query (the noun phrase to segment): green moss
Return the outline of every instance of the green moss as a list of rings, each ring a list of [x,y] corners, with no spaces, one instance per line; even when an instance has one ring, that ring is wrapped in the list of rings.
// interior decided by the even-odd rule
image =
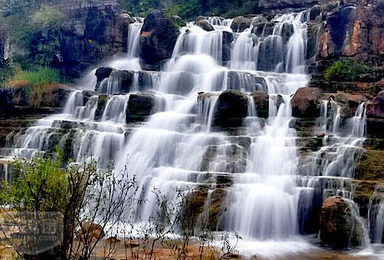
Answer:
[[[354,178],[358,180],[365,180],[374,181],[372,180],[384,181],[384,151],[371,150],[367,150],[366,152],[361,155],[356,166],[355,172],[354,174]]]

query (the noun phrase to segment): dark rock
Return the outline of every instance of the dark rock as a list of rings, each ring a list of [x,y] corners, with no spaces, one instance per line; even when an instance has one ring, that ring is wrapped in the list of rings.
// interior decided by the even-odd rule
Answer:
[[[92,96],[96,95],[97,93],[95,91],[89,90],[83,90],[82,92],[83,100],[83,104],[86,104]]]
[[[114,70],[110,75],[109,80],[112,81],[112,85],[114,89],[113,93],[111,94],[122,93],[129,93],[132,86],[132,84],[134,76],[135,71],[118,70]]]
[[[374,102],[369,102],[366,107],[367,125],[367,132],[368,136],[379,138],[384,138],[384,91],[381,91],[373,101]]]
[[[105,78],[108,78],[114,69],[109,67],[101,67],[96,70],[95,74],[97,78],[97,83],[101,83]]]
[[[159,70],[160,68],[161,62],[171,57],[175,43],[180,32],[179,32],[178,28],[171,19],[167,17],[165,11],[155,10],[146,16],[142,29],[140,39],[140,56],[142,60],[144,68],[152,70]]]
[[[156,99],[154,95],[150,94],[146,94],[140,93],[142,94],[131,94],[129,98],[126,117],[126,122],[128,123],[132,122],[143,121],[154,112],[154,110],[156,103]]]
[[[179,27],[183,27],[187,25],[186,24],[182,19],[182,18],[176,15],[171,16],[170,18],[175,25]]]
[[[95,119],[96,121],[100,119],[101,119],[102,116],[110,95],[102,94],[98,96],[97,107],[95,113]]]
[[[368,118],[375,118],[384,119],[384,91],[381,91],[373,101],[367,104],[367,109],[366,113]]]
[[[231,58],[231,46],[233,39],[233,35],[232,33],[227,31],[223,31],[222,48],[222,57],[223,65],[226,65],[227,63]]]
[[[139,73],[138,77],[139,91],[144,91],[152,89],[153,86],[151,72],[144,71],[140,71],[137,73]]]
[[[352,214],[351,209],[348,203],[341,197],[330,197],[324,201],[323,205],[321,209],[320,230],[320,236],[322,244],[330,246],[334,249],[343,249],[355,246],[361,245],[362,234],[362,230],[354,220]]]
[[[255,105],[257,114],[259,117],[268,118],[269,112],[269,96],[268,92],[264,91],[255,91],[251,93],[251,97],[253,98]]]
[[[132,19],[127,13],[121,13],[116,1],[106,0],[93,1],[92,3],[85,5],[79,1],[70,0],[68,1],[56,1],[53,5],[59,9],[67,18],[60,28],[60,52],[57,67],[61,68],[70,76],[78,77],[89,67],[104,58],[109,57],[115,54],[127,51],[128,33],[128,26]],[[45,41],[43,37],[40,41]]]
[[[215,30],[212,25],[208,23],[209,22],[205,20],[201,20],[197,22],[196,21],[196,26],[198,26],[204,30],[210,32],[210,31],[214,31]]]
[[[292,105],[292,110],[293,116],[298,117],[302,117],[306,118],[313,117],[318,117],[320,113],[320,109],[322,97],[322,91],[317,88],[305,87],[297,90],[297,91],[291,101]]]
[[[195,23],[196,23],[200,21],[206,20],[208,18],[204,16],[199,16],[195,19]]]
[[[44,93],[43,94],[41,101],[39,105],[42,107],[64,107],[69,96],[72,90],[67,87],[63,85],[58,85],[53,87],[49,90]]]
[[[222,127],[234,127],[241,126],[243,119],[247,116],[248,102],[248,98],[245,94],[240,91],[236,90],[227,90],[220,94],[217,102],[215,115],[214,116],[214,125]]]
[[[231,29],[235,32],[243,32],[245,29],[250,28],[251,22],[252,24],[252,19],[247,17],[239,16],[235,18],[234,18],[231,25]]]

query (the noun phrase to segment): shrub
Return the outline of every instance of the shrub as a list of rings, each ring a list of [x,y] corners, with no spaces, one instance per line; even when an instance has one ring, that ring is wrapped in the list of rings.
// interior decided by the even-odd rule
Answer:
[[[342,81],[353,81],[360,80],[368,76],[369,71],[369,67],[367,65],[359,63],[355,63],[351,61],[345,60],[341,60],[336,62],[326,70],[325,77],[326,80],[331,81],[329,80]]]

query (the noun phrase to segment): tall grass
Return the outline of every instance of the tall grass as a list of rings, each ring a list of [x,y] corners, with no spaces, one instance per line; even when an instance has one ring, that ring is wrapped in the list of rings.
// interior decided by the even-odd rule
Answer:
[[[19,90],[20,92],[24,92],[29,100],[29,104],[35,107],[39,106],[44,95],[48,92],[53,90],[58,84],[62,83],[62,79],[61,75],[59,71],[55,69],[44,67],[42,67],[33,71],[29,71],[17,70],[12,78],[8,81],[7,86],[11,88],[15,88],[15,90]]]

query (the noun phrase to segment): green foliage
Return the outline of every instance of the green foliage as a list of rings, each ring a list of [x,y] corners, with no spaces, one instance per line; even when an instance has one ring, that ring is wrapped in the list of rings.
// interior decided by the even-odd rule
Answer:
[[[325,77],[326,80],[331,81],[329,80],[340,81],[353,81],[360,80],[368,76],[369,71],[369,67],[367,65],[359,63],[355,63],[351,61],[345,60],[341,60],[336,62],[326,70]]]
[[[169,16],[176,15],[181,17],[184,19],[193,19],[199,15],[201,14],[202,10],[201,11],[200,1],[198,0],[183,0],[178,3],[170,6],[166,7],[168,17]]]
[[[48,85],[54,83],[58,83],[62,82],[62,79],[59,71],[55,69],[44,67],[42,67],[35,71],[20,71],[16,72],[16,73],[12,79],[12,81],[24,81],[24,80],[28,81],[28,85],[32,87],[43,85]]]
[[[5,83],[11,78],[13,77],[14,73],[14,68],[11,66],[6,62],[0,64],[0,85],[1,85]]]
[[[14,0],[1,8],[3,15],[2,20],[3,26],[9,33],[10,39],[19,49],[19,57],[26,56],[21,59],[23,64],[17,64],[17,58],[14,62],[23,69],[30,69],[30,64],[37,64],[43,66],[50,66],[54,64],[60,51],[60,26],[65,20],[65,15],[63,14],[57,9],[51,6],[43,5],[37,8],[32,4],[27,4],[28,1]]]
[[[61,24],[65,19],[65,15],[59,11],[59,10],[54,7],[46,5],[42,5],[39,10],[33,13],[31,17],[32,22],[35,28],[40,29],[46,29],[59,28]]]
[[[63,81],[60,74],[58,70],[46,67],[40,67],[39,69],[31,71],[25,71],[18,69],[16,69],[14,76],[6,82],[6,86],[13,88],[20,92],[20,96],[24,96],[26,100],[29,100],[29,105],[36,107],[40,106],[42,100],[44,95],[55,88],[57,84]]]
[[[60,168],[60,160],[53,160],[44,158],[40,155],[32,160],[22,159],[17,159],[14,165],[14,177],[12,185],[6,182],[2,183],[1,202],[11,206],[11,207],[20,211],[26,211],[30,212],[35,211],[42,211],[53,212],[55,211],[64,212],[65,205],[67,198],[67,193],[66,188],[67,178],[66,171]]]

